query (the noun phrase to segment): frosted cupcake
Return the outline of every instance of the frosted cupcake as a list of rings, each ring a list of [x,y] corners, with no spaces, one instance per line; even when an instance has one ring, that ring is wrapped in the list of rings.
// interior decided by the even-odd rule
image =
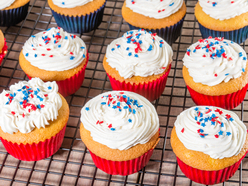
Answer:
[[[28,12],[28,8],[30,0],[1,0],[0,3],[0,26],[11,26],[17,24],[26,18]]]
[[[22,69],[30,78],[38,77],[44,81],[56,81],[59,87],[59,92],[65,97],[74,93],[80,88],[84,79],[85,70],[88,62],[88,53],[85,44],[82,39],[74,35],[70,34],[66,32],[61,28],[51,28],[44,32],[39,33],[30,37],[25,43],[23,49],[20,54],[19,58],[19,62]]]
[[[211,105],[221,107],[227,109],[232,109],[239,105],[243,101],[245,97],[248,85],[248,73],[247,56],[245,51],[237,44],[229,40],[226,40],[222,38],[210,38],[206,39],[201,39],[189,47],[183,59],[183,77],[193,100],[197,105]]]
[[[111,91],[99,95],[87,102],[81,111],[81,119],[80,133],[82,140],[89,150],[96,166],[100,169],[109,174],[116,175],[127,175],[135,173],[144,167],[148,162],[156,145],[159,140],[159,123],[158,116],[154,107],[147,99],[135,93],[125,91],[121,92],[117,91]]]
[[[107,48],[106,54],[103,61],[103,65],[106,72],[110,80],[111,85],[113,90],[126,90],[130,91],[135,92],[145,97],[149,100],[152,101],[158,98],[162,93],[165,87],[167,78],[171,68],[172,57],[173,53],[172,48],[161,38],[155,34],[140,29],[127,32],[122,37],[115,40],[110,43]]]
[[[106,2],[105,0],[72,0],[68,1],[60,0],[48,0],[48,3],[52,11],[54,17],[58,26],[62,27],[65,31],[72,33],[82,33],[89,32],[92,30],[96,29],[100,24],[102,20],[104,10]]]
[[[216,37],[223,37],[238,43],[244,42],[248,37],[248,4],[247,0],[223,0],[219,1],[207,0],[201,0],[196,4],[195,11],[195,16],[199,23],[200,30],[203,38],[208,38],[209,36]]]
[[[178,164],[181,170],[187,177],[196,182],[209,185],[221,183],[232,177],[239,167],[241,161],[246,155],[248,148],[247,128],[235,113],[216,107],[199,106],[190,108],[182,112],[177,118],[171,134],[171,144],[173,151],[176,155]]]
[[[2,62],[2,61],[4,58],[7,52],[7,44],[3,34],[1,30],[0,31],[0,66]]]
[[[179,37],[184,18],[186,14],[186,6],[183,0],[148,0],[144,1],[142,0],[126,0],[123,5],[122,10],[122,15],[125,21],[129,24],[130,30],[137,29],[141,28],[151,32],[156,33],[161,37],[165,39],[170,45]]]
[[[61,146],[65,132],[66,126],[69,116],[69,108],[66,101],[58,92],[58,85],[54,82],[49,82],[45,83],[38,78],[34,78],[29,81],[21,81],[11,86],[10,85],[10,90],[4,90],[0,95],[0,138],[7,151],[13,156],[18,159],[28,161],[37,161],[48,157],[55,153]]]

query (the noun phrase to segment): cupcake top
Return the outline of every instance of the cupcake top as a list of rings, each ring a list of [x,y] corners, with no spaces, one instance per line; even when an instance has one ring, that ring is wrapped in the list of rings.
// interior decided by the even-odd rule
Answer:
[[[244,124],[235,113],[225,110],[221,108],[209,106],[196,106],[183,111],[177,118],[175,123],[176,133],[178,137],[185,147],[190,150],[199,151],[209,155],[212,158],[217,159],[221,159],[234,156],[239,154],[245,142],[247,130],[246,126]]]
[[[121,92],[119,91],[111,91],[99,95],[87,102],[85,106],[81,109],[81,121],[86,129],[91,133],[93,140],[107,146],[112,149],[126,150],[138,144],[142,144],[146,143],[158,132],[159,128],[159,121],[158,116],[154,107],[147,99],[135,93],[126,91]]]
[[[172,57],[173,53],[172,48],[160,37],[156,35],[156,33],[147,32],[142,29],[138,30],[134,30],[127,32],[121,37],[113,41],[109,44],[107,48],[106,55],[107,60],[106,60],[111,67],[116,69],[119,73],[121,77],[124,77],[124,79],[130,78],[133,76],[138,76],[145,77],[153,75],[157,75],[163,73],[167,67],[172,61]]]
[[[130,8],[132,11],[143,15],[151,18],[160,19],[167,17],[168,17],[176,12],[181,8],[183,4],[183,0],[126,0],[126,7]]]
[[[32,65],[44,70],[51,71],[63,71],[75,68],[82,63],[86,56],[86,48],[85,44],[82,39],[76,36],[77,35],[70,34],[66,32],[61,28],[57,27],[58,28],[51,28],[46,31],[38,33],[30,37],[25,43],[23,49],[23,54],[25,57]]]
[[[35,128],[45,128],[46,125],[49,125],[49,120],[56,120],[58,115],[58,111],[62,105],[62,101],[60,96],[58,93],[58,87],[55,81],[53,82],[44,82],[38,78],[33,78],[29,81],[21,81],[15,84],[10,86],[10,90],[4,90],[0,95],[0,125],[2,130],[6,133],[12,134],[19,131],[22,133],[27,133],[31,132]]]
[[[1,0],[0,3],[0,10],[4,9],[10,6],[15,0]]]
[[[75,7],[84,5],[94,0],[52,0],[54,4],[62,8],[73,8]]]
[[[188,68],[189,74],[193,79],[197,83],[201,83],[205,85],[212,86],[217,85],[224,81],[227,82],[232,79],[240,77],[245,70],[247,61],[247,57],[246,53],[241,46],[229,40],[221,38],[211,38],[206,39],[201,39],[197,42],[193,44],[188,48],[186,53],[183,59],[184,65]]]
[[[199,0],[199,3],[205,13],[209,15],[211,17],[215,19],[223,20],[232,18],[240,15],[246,12],[248,12],[248,1],[246,0],[222,0],[218,1],[208,0]]]

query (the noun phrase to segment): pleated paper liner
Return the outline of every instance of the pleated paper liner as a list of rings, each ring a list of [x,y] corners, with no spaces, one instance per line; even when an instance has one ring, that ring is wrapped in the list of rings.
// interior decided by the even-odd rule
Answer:
[[[89,14],[87,14],[84,16],[67,16],[60,14],[56,12],[51,9],[53,15],[58,26],[61,27],[66,31],[70,33],[86,33],[96,29],[101,24],[104,10],[106,2],[105,2],[103,6],[102,6],[97,10],[96,11]]]
[[[232,165],[226,168],[220,170],[214,171],[207,171],[194,168],[186,164],[177,157],[177,161],[179,166],[181,170],[185,175],[186,176],[193,181],[201,184],[210,185],[217,184],[226,181],[233,176],[239,167],[240,164],[242,160],[246,155],[246,153],[239,161]]]
[[[248,84],[240,90],[236,92],[229,94],[226,95],[212,96],[202,94],[195,91],[188,86],[187,87],[192,99],[195,103],[196,105],[200,105],[215,106],[230,110],[231,110],[239,105],[244,99],[247,91],[248,85]]]
[[[88,62],[89,56],[88,52],[87,51],[86,58],[86,63],[83,67],[78,73],[71,77],[61,81],[56,81],[56,84],[57,82],[59,88],[58,92],[64,97],[68,96],[76,92],[81,86],[84,80],[85,74],[85,70]],[[25,75],[27,75],[30,80],[32,78],[27,74]]]
[[[134,92],[139,94],[145,97],[150,101],[153,101],[159,98],[163,92],[166,85],[167,78],[169,74],[171,67],[171,63],[169,67],[169,68],[165,74],[156,80],[146,83],[140,84],[142,83],[136,84],[137,83],[132,84],[128,83],[125,83],[125,81],[121,82],[112,77],[107,73],[108,76],[113,90],[122,90]]]
[[[23,6],[14,9],[4,10],[0,10],[0,26],[11,26],[19,23],[25,19],[26,17],[28,12],[29,2]]]
[[[59,133],[49,139],[47,139],[43,142],[39,142],[38,144],[34,143],[30,144],[22,144],[18,145],[17,143],[13,143],[9,141],[5,140],[0,137],[1,140],[4,146],[8,153],[12,155],[14,157],[20,160],[29,161],[36,161],[50,157],[52,155],[57,152],[62,144],[64,137],[66,126],[59,132]]]
[[[150,150],[141,156],[135,159],[130,160],[126,161],[115,161],[107,160],[95,155],[95,154],[90,151],[90,153],[94,163],[95,163],[96,167],[109,174],[114,175],[120,175],[124,176],[132,174],[139,171],[140,170],[147,164],[149,160],[152,155],[153,151],[153,149]]]
[[[230,31],[217,31],[209,29],[203,26],[198,22],[200,30],[201,33],[203,38],[208,38],[209,36],[216,37],[224,37],[224,38],[235,42],[241,44],[239,43],[243,43],[248,37],[248,26],[246,26],[242,28],[236,30]]]
[[[7,52],[7,50],[8,46],[7,48],[6,38],[5,40],[4,47],[2,49],[2,53],[0,53],[0,66],[2,62]]]
[[[181,30],[185,16],[179,21],[179,22],[169,27],[167,27],[159,29],[149,29],[137,27],[128,23],[130,30],[144,29],[153,33],[157,33],[157,35],[161,37],[170,45],[172,45],[172,43],[176,41],[176,40],[180,35]]]

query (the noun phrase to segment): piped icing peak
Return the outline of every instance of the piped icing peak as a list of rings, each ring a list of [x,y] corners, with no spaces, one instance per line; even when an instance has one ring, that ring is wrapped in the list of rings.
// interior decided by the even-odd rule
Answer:
[[[19,131],[22,133],[27,133],[31,132],[35,128],[45,128],[46,125],[49,125],[49,120],[56,120],[58,115],[58,111],[62,105],[62,101],[60,96],[58,93],[58,87],[55,81],[53,82],[44,82],[38,78],[33,78],[29,81],[21,81],[15,84],[10,86],[10,90],[4,90],[0,95],[0,127],[4,132],[12,134]]]
[[[205,85],[212,86],[217,85],[224,81],[227,82],[232,79],[240,77],[244,73],[246,68],[247,58],[246,53],[241,46],[229,40],[221,38],[213,38],[209,37],[208,39],[201,39],[189,47],[183,59],[184,65],[188,68],[189,74],[193,79],[197,83],[201,83]]]
[[[160,19],[167,17],[168,17],[179,10],[182,6],[183,4],[183,0],[126,0],[126,6],[132,10],[132,11],[143,15],[151,18]]]
[[[92,136],[93,140],[105,145],[113,149],[126,150],[138,144],[142,144],[146,143],[158,132],[159,128],[159,123],[158,116],[154,107],[148,100],[141,96],[135,93],[126,91],[111,91],[99,95],[87,102],[85,106],[81,109],[81,121],[86,129],[90,131]]]
[[[172,49],[162,38],[158,36],[154,33],[148,32],[142,29],[138,30],[134,30],[126,32],[123,36],[113,41],[109,44],[107,48],[106,55],[107,60],[106,60],[111,67],[116,69],[119,72],[120,76],[126,79],[135,76],[147,77],[148,76],[162,74],[170,63],[172,62],[172,57],[173,53]]]
[[[13,4],[13,2],[16,0],[1,0],[0,3],[0,10],[4,9],[8,7]]]
[[[205,13],[209,15],[211,17],[215,19],[223,20],[232,18],[240,15],[244,13],[248,12],[248,4],[247,0],[205,0],[199,0],[199,3]]]
[[[221,159],[231,157],[239,154],[245,142],[246,138],[247,128],[235,113],[225,110],[221,108],[209,106],[196,106],[188,109],[182,112],[177,118],[175,125],[177,136],[187,149],[198,151],[208,154],[212,158],[217,159]]]
[[[54,4],[62,8],[73,8],[75,7],[84,5],[94,0],[52,0]]]
[[[48,31],[41,32],[35,35],[32,35],[25,43],[23,49],[23,55],[32,65],[44,70],[51,71],[62,71],[72,69],[76,67],[82,63],[86,56],[86,48],[85,44],[82,39],[72,34],[65,32],[62,28],[58,27],[54,28],[54,27],[47,30]]]

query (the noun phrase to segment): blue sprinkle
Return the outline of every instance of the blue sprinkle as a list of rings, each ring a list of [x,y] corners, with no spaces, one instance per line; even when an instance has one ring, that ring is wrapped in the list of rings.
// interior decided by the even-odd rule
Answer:
[[[117,48],[120,48],[120,45],[117,45]]]
[[[197,107],[193,110],[198,111],[200,109]]]
[[[232,134],[230,132],[226,132],[226,135],[229,136]]]
[[[196,50],[196,49],[194,49],[193,51],[195,54]]]
[[[133,109],[129,108],[129,112],[132,112],[132,110]]]
[[[43,98],[39,97],[39,100],[41,101],[45,100]]]
[[[129,50],[129,47],[127,47],[126,50]]]
[[[242,71],[245,72],[245,70],[246,69],[242,68]]]
[[[37,108],[40,109],[41,109],[40,105],[37,105]]]
[[[243,55],[241,51],[239,54],[239,57],[242,57]]]
[[[127,98],[127,96],[125,95],[121,96],[124,98]]]
[[[118,107],[116,106],[111,107],[114,109],[115,109]]]
[[[200,117],[203,117],[203,113],[200,113]]]
[[[203,119],[202,117],[199,121],[199,122],[203,121]]]
[[[150,45],[148,49],[148,51],[151,51],[152,49],[152,45]]]
[[[83,54],[83,58],[85,58],[85,54]]]
[[[200,129],[200,133],[203,133],[205,131],[202,129]]]
[[[28,57],[29,53],[26,53],[25,56]]]
[[[162,48],[163,44],[161,42],[159,46],[161,47],[159,48]]]
[[[50,85],[48,88],[49,90],[53,88],[51,87]]]
[[[129,54],[128,52],[128,56],[131,56],[132,55],[131,51]]]
[[[139,44],[142,44],[142,42],[143,41],[139,40]]]
[[[115,128],[111,128],[110,130],[115,131]]]
[[[120,106],[120,102],[119,103],[118,101],[117,106]]]
[[[122,111],[119,107],[119,112],[121,112]]]
[[[90,110],[89,107],[86,107],[85,110],[88,111]]]
[[[211,125],[215,125],[215,122],[213,121],[211,121]]]
[[[39,93],[36,91],[34,91],[34,95],[37,95]]]
[[[204,135],[200,135],[201,139],[202,138],[206,137]]]
[[[115,49],[116,48],[112,48],[111,51],[114,51]]]
[[[131,119],[128,120],[131,124],[132,120]]]
[[[136,110],[134,108],[133,110],[133,114],[136,114]]]
[[[217,4],[216,2],[213,2],[212,6],[213,5],[214,8]]]
[[[247,60],[247,58],[245,57],[243,57],[243,60]]]
[[[206,122],[207,122],[209,118],[208,117],[203,120]]]
[[[214,114],[212,114],[212,118],[215,118],[217,116]]]
[[[143,105],[139,105],[138,108],[143,107]]]
[[[58,45],[58,48],[61,48],[61,45]]]
[[[224,75],[227,76],[230,74],[228,73],[226,74]]]
[[[223,131],[220,130],[218,133],[219,135],[223,135]]]
[[[174,2],[169,5],[169,6],[173,6],[174,4]]]
[[[228,119],[231,121],[234,121],[234,119],[232,118]]]
[[[8,105],[9,103],[10,102],[6,102],[5,105]]]
[[[82,46],[82,47],[79,48],[84,49],[86,48]]]
[[[138,54],[135,54],[134,57],[138,57]]]
[[[40,89],[38,88],[37,89],[40,93]]]
[[[201,126],[204,127],[206,126],[205,123],[202,123]]]
[[[31,35],[32,38],[35,38],[37,36]]]
[[[195,116],[195,120],[197,121],[197,116]]]
[[[65,39],[68,39],[68,36],[65,36]]]
[[[72,56],[71,55],[70,60],[72,60],[76,57]]]
[[[101,102],[102,105],[106,105],[106,102]]]
[[[128,109],[129,107],[128,106],[124,106],[123,109]]]

